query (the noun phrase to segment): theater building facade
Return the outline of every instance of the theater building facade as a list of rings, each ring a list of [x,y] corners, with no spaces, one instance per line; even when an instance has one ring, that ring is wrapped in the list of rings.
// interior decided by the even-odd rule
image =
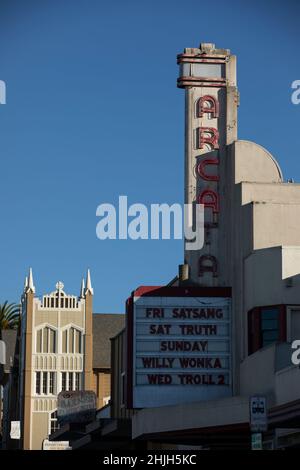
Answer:
[[[132,435],[134,439],[147,440],[150,446],[199,445],[205,447],[250,446],[250,422],[249,401],[251,396],[264,396],[267,404],[268,428],[263,437],[266,446],[279,447],[284,442],[300,443],[300,375],[299,368],[291,361],[293,340],[300,340],[300,185],[284,181],[280,167],[273,156],[259,144],[237,138],[239,94],[236,79],[236,58],[226,49],[218,49],[206,43],[197,48],[187,48],[177,59],[180,71],[177,84],[185,93],[185,204],[204,204],[204,246],[198,250],[189,250],[186,242],[184,261],[176,278],[167,286],[143,286],[134,291],[127,302],[126,340],[127,344],[126,407],[135,410],[132,419]],[[188,224],[190,228],[195,227],[195,212],[190,210]],[[264,106],[261,101],[257,103],[257,110]]]

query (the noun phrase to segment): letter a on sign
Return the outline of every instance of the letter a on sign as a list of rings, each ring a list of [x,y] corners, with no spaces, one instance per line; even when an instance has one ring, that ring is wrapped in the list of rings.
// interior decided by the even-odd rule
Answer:
[[[209,95],[206,95],[202,97],[201,96],[197,103],[197,117],[202,118],[204,113],[206,113],[212,115],[212,118],[216,118],[219,117],[219,103],[213,96]]]

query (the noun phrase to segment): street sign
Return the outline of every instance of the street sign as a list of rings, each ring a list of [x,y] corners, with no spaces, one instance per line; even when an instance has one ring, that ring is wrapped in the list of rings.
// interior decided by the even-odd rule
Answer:
[[[20,439],[20,421],[11,421],[11,425],[10,436],[11,439]]]
[[[251,438],[251,449],[254,450],[262,450],[262,434],[260,433],[252,433]]]
[[[266,397],[262,396],[251,396],[250,399],[250,426],[252,432],[262,432],[267,430],[267,416],[266,401]]]
[[[96,394],[92,391],[66,391],[58,393],[58,399],[57,416],[59,424],[63,425],[69,423],[85,423],[90,422],[94,420],[96,415]]]
[[[57,451],[64,450],[72,450],[72,449],[69,445],[69,441],[49,441],[48,439],[44,439],[43,441],[43,445],[42,449],[45,450],[59,450]]]

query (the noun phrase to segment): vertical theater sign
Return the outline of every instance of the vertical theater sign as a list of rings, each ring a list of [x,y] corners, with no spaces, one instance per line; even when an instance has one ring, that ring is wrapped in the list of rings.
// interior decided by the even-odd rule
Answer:
[[[185,262],[189,267],[189,280],[184,286],[160,287],[143,286],[133,292],[127,303],[127,407],[138,408],[160,406],[219,398],[232,395],[231,293],[229,271],[230,255],[227,248],[228,243],[229,209],[230,199],[225,190],[225,174],[229,174],[227,156],[228,145],[237,139],[237,116],[238,94],[236,86],[236,61],[227,49],[215,49],[214,44],[201,44],[199,48],[186,49],[177,58],[180,70],[177,86],[185,89],[185,203],[195,209],[197,204],[204,204],[204,246],[198,250],[188,250],[188,242],[185,247]],[[184,224],[191,229],[195,230],[196,209],[187,215],[189,219]]]
[[[226,217],[225,190],[225,174],[227,145],[237,139],[237,113],[238,95],[236,85],[236,60],[228,50],[216,49],[213,44],[201,44],[199,49],[185,49],[183,54],[178,55],[177,60],[180,67],[180,74],[177,82],[178,88],[185,88],[185,203],[190,205],[203,204],[205,213],[205,230],[204,245],[202,249],[197,251],[185,250],[185,262],[190,266],[190,278],[199,285],[206,286],[222,286],[229,285],[225,270],[226,244],[226,236],[225,231],[228,224]],[[195,222],[192,214],[187,226],[194,227]]]

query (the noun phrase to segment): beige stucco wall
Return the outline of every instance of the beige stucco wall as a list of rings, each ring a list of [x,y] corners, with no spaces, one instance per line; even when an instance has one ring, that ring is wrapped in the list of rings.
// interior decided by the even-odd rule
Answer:
[[[299,368],[294,366],[290,366],[276,373],[275,381],[276,401],[277,405],[281,405],[287,402],[291,402],[299,399],[300,381],[300,375]]]
[[[283,304],[300,304],[300,277],[298,273],[300,272],[300,247],[287,246],[281,247],[279,246],[255,251],[245,259],[244,266],[244,280],[245,284],[244,297],[244,307],[246,312],[257,306]],[[287,278],[292,278],[292,284],[287,282]]]
[[[42,450],[42,443],[44,439],[48,437],[49,431],[49,414],[47,413],[37,412],[39,413],[32,413],[32,425],[31,450]]]
[[[57,328],[58,327],[59,317],[58,311],[53,309],[52,311],[46,310],[40,310],[36,311],[34,318],[34,326],[38,326],[42,324],[47,323]]]
[[[252,201],[261,202],[283,203],[296,204],[300,204],[300,184],[292,183],[256,183],[242,182],[242,198],[241,203],[246,204]]]
[[[255,203],[252,205],[253,217],[253,249],[258,249],[282,245],[291,245],[300,246],[300,232],[299,228],[300,212],[300,204],[290,203],[288,201],[281,203],[270,203],[266,202],[260,203]]]
[[[96,394],[97,398],[97,407],[100,408],[104,406],[105,406],[104,399],[105,398],[110,397],[111,391],[111,384],[110,386],[111,379],[111,375],[109,371],[105,371],[94,369],[93,374],[93,390]]]
[[[50,310],[40,309],[36,311],[34,321],[34,325],[38,326],[45,323],[52,325],[57,328],[58,326],[62,327],[68,324],[73,324],[78,326],[83,329],[84,323],[83,311],[79,310],[74,310],[54,309]]]
[[[72,324],[72,323],[82,328],[84,328],[84,317],[82,312],[78,311],[62,311],[61,314],[60,323],[61,327],[62,327],[68,324]]]
[[[267,395],[269,399],[269,403],[275,399],[274,395],[275,381],[275,345],[270,345],[255,353],[249,356],[242,362],[240,370],[241,372],[241,387],[240,391],[241,395],[248,396],[258,394],[262,394]]]
[[[249,422],[249,401],[248,397],[232,397],[223,399],[183,404],[184,405],[168,406],[157,408],[144,409],[133,415],[132,420],[132,437],[135,438],[143,434],[149,434],[157,432],[164,432],[178,430],[215,426],[219,426]]]
[[[271,154],[261,146],[253,142],[242,140],[238,140],[233,143],[232,150],[234,153],[234,179],[236,184],[244,181],[251,182],[259,182],[264,183],[269,182],[273,182],[277,183],[282,181],[282,174],[279,166]]]

